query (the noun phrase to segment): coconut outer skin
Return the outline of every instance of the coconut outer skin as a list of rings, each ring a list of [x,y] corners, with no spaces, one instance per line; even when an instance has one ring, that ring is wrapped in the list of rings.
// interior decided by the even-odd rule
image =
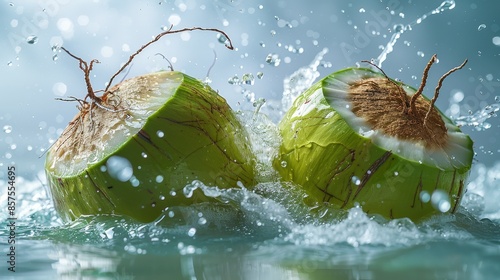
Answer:
[[[167,207],[183,205],[213,200],[198,190],[184,195],[183,188],[194,180],[199,180],[207,185],[222,188],[236,187],[238,182],[249,188],[254,186],[254,160],[246,133],[226,101],[208,86],[193,78],[179,72],[163,71],[133,78],[120,83],[110,90],[123,109],[113,113],[101,108],[94,108],[92,115],[79,113],[72,123],[83,120],[84,126],[69,125],[47,154],[45,166],[48,183],[56,210],[65,221],[73,220],[83,215],[109,214],[126,215],[143,222],[154,221]],[[165,99],[164,103],[152,108],[142,108],[137,99]],[[92,136],[88,139],[77,141],[66,135],[75,135],[79,133]],[[123,133],[115,132],[127,124],[132,126]],[[116,161],[120,167],[129,170],[112,170]],[[135,111],[141,116],[134,115],[132,122],[126,121]]]
[[[314,201],[327,203],[338,209],[348,209],[358,205],[368,214],[378,214],[388,218],[407,218],[418,221],[437,213],[446,212],[439,210],[428,201],[430,197],[437,189],[449,195],[449,212],[455,212],[465,191],[465,183],[469,174],[473,155],[471,139],[464,134],[461,139],[467,151],[466,160],[443,168],[439,162],[433,165],[433,160],[418,161],[405,158],[396,151],[384,149],[369,138],[364,136],[362,131],[354,131],[342,115],[333,108],[325,97],[326,88],[337,75],[349,75],[353,71],[362,76],[385,78],[380,74],[364,68],[349,68],[332,74],[317,83],[298,97],[278,126],[282,139],[282,143],[273,164],[283,181],[289,181],[302,186]],[[461,133],[442,113],[437,110],[448,127],[455,133]],[[405,91],[410,95],[417,90],[404,85]],[[421,199],[421,195],[428,198]]]

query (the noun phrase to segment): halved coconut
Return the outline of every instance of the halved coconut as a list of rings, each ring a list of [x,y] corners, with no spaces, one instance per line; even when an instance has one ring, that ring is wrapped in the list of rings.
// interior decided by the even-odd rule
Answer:
[[[237,187],[237,181],[250,188],[254,183],[254,160],[245,131],[224,99],[205,84],[180,72],[161,71],[127,80],[108,90],[99,100],[103,104],[91,103],[78,114],[47,153],[46,172],[50,189],[57,210],[67,221],[83,215],[106,214],[126,215],[144,222],[152,221],[159,216],[166,207],[210,200],[200,190],[192,194],[183,195],[183,188],[194,180],[199,180],[208,185],[223,188]]]
[[[297,98],[279,125],[283,141],[274,165],[285,181],[292,181],[300,185],[316,200],[329,203],[340,209],[347,209],[359,204],[365,212],[379,214],[389,218],[408,217],[416,221],[434,213],[455,211],[465,190],[465,182],[472,164],[473,154],[471,139],[423,97],[410,100],[417,90],[392,80],[380,73],[364,68],[348,68],[332,74],[317,83]]]

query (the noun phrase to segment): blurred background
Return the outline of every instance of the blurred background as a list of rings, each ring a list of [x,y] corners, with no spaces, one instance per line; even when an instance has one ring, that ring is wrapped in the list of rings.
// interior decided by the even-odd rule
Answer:
[[[169,67],[168,59],[175,69],[202,80],[209,78],[211,86],[221,94],[234,109],[253,110],[256,101],[266,99],[262,109],[276,123],[282,114],[281,101],[284,90],[284,81],[300,68],[307,67],[319,78],[346,67],[361,65],[359,61],[374,59],[390,76],[418,88],[424,66],[435,52],[440,60],[431,70],[424,95],[432,96],[438,79],[448,70],[469,59],[468,65],[445,80],[437,106],[449,116],[461,121],[463,128],[475,141],[476,161],[491,166],[497,161],[500,145],[499,119],[496,115],[500,93],[500,26],[498,20],[500,2],[491,0],[461,1],[425,1],[399,0],[364,1],[332,1],[194,0],[92,1],[40,0],[36,1],[0,1],[0,79],[3,87],[0,91],[0,165],[16,164],[20,176],[30,178],[43,169],[43,154],[77,112],[76,104],[54,100],[71,96],[82,98],[86,95],[85,82],[77,61],[56,49],[61,45],[85,60],[97,59],[102,63],[95,65],[91,78],[95,90],[104,89],[109,79],[138,48],[171,25],[176,29],[195,26],[221,29],[227,33],[236,49],[232,51],[224,47],[224,40],[215,33],[197,31],[166,36],[135,58],[127,77],[132,77]],[[115,81],[125,78],[123,73]],[[380,56],[384,51],[386,58]]]

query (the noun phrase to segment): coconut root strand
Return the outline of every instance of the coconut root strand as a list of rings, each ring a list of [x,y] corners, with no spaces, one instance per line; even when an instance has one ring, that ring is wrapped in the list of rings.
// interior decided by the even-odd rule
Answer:
[[[177,30],[172,30],[173,24],[167,30],[159,34],[152,40],[144,45],[140,48],[133,54],[129,58],[127,62],[112,76],[108,83],[106,89],[105,87],[105,92],[107,92],[113,81],[116,76],[118,75],[133,61],[134,57],[140,53],[146,48],[160,39],[164,36],[170,34],[180,33],[184,32],[197,30],[206,31],[211,31],[216,32],[226,37],[228,44],[225,45],[228,49],[233,50],[234,48],[231,41],[229,37],[226,33],[221,30],[214,28],[205,28],[199,27],[185,28]]]
[[[415,104],[418,97],[422,94],[423,90],[425,87],[428,76],[428,73],[432,65],[437,59],[437,55],[435,54],[434,54],[429,61],[426,66],[424,70],[423,75],[420,86],[419,87],[417,91],[412,97],[410,103],[410,109],[409,113],[412,114],[416,114],[417,110],[416,111],[416,106]]]
[[[467,64],[468,60],[466,58],[462,64],[458,66],[453,68],[446,73],[438,80],[438,84],[435,89],[434,97],[431,99],[430,104],[428,110],[424,119],[424,125],[425,127],[428,118],[437,99],[438,98],[440,89],[442,86],[444,79],[454,72],[461,69]]]

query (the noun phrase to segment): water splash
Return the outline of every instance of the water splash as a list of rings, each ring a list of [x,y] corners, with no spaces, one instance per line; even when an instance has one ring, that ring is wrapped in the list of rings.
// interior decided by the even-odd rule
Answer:
[[[398,40],[405,31],[410,31],[416,25],[420,24],[424,20],[430,15],[438,14],[447,10],[451,10],[451,9],[455,8],[455,0],[446,0],[441,3],[438,7],[431,11],[423,15],[414,21],[407,25],[399,24],[394,25],[393,30],[394,33],[380,55],[375,59],[374,63],[378,65],[378,67],[382,67],[382,63],[386,60],[388,54],[389,54],[394,50],[394,46]]]
[[[488,122],[485,121],[489,119],[497,116],[497,113],[500,109],[500,103],[493,103],[495,104],[488,105],[474,113],[466,116],[461,116],[454,119],[455,123],[459,126],[472,126],[478,131],[482,131],[490,128],[493,126]]]
[[[319,71],[317,69],[321,62],[325,54],[328,53],[328,49],[324,48],[323,50],[319,52],[313,60],[308,66],[300,68],[289,76],[284,79],[284,89],[282,101],[282,110],[287,111],[291,106],[294,100],[304,91],[309,88],[320,75]]]

